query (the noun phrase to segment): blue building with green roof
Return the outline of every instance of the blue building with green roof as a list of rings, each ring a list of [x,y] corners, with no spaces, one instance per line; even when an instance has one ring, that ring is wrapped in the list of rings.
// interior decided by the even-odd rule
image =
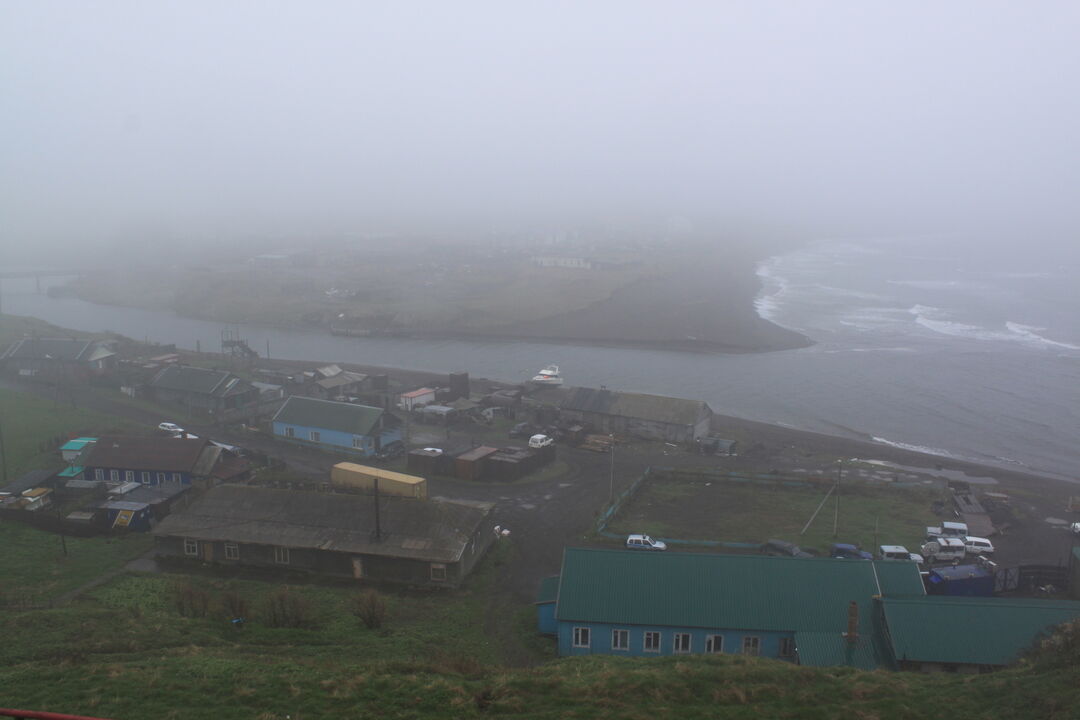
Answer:
[[[560,657],[600,653],[633,656],[711,653],[738,653],[820,665],[844,664],[870,669],[889,663],[874,598],[886,595],[923,595],[922,581],[915,563],[855,561],[693,553],[655,553],[594,549],[566,549],[553,603],[553,621],[546,624],[556,635]],[[538,602],[538,610],[542,619],[546,604]],[[806,648],[806,657],[800,657],[799,648]]]
[[[272,419],[273,434],[292,442],[316,446],[368,457],[378,454],[390,443],[402,441],[402,422],[394,415],[376,407],[296,396],[290,396]]]
[[[982,672],[1010,663],[1043,632],[1080,616],[1080,602],[1025,599],[928,597],[916,564],[902,561],[873,561],[569,548],[565,550],[561,575],[543,581],[536,601],[539,631],[556,636],[559,656],[603,654],[643,657],[679,654],[730,653],[774,658],[811,666],[848,666],[868,670],[880,668]]]

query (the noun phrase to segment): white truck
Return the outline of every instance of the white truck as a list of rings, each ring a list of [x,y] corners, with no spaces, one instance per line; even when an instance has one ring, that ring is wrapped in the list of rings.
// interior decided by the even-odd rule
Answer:
[[[966,523],[956,522],[943,522],[940,527],[926,527],[926,536],[929,541],[940,537],[957,538],[962,539],[968,535],[968,528]]]
[[[963,539],[955,537],[938,537],[927,542],[921,549],[922,555],[931,562],[950,562],[958,565],[965,557],[966,547]]]

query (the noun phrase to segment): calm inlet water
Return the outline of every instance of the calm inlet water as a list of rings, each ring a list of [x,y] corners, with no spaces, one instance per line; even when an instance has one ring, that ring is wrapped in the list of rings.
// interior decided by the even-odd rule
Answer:
[[[705,399],[719,413],[837,435],[874,438],[883,443],[1072,479],[1080,454],[1074,447],[1080,434],[1080,301],[1071,281],[1080,269],[1060,260],[1028,258],[1021,267],[1013,259],[982,256],[975,262],[939,249],[935,241],[822,242],[760,264],[763,287],[755,305],[764,317],[811,336],[818,344],[801,350],[754,355],[716,355],[588,347],[548,343],[336,338],[320,331],[292,331],[253,326],[240,329],[253,348],[276,358],[352,362],[445,372],[465,369],[475,376],[522,382],[547,363],[558,362],[568,383]],[[53,298],[35,293],[32,281],[4,281],[2,306],[5,313],[36,316],[58,325],[92,331],[109,330],[136,338],[218,351],[222,325],[163,313],[96,305],[70,298]]]

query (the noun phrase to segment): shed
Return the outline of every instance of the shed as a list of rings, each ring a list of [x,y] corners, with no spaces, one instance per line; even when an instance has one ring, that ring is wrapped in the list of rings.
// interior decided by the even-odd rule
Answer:
[[[112,529],[126,528],[132,530],[143,532],[150,531],[152,515],[149,504],[124,500],[112,500],[101,503],[98,507],[105,511],[108,525]]]
[[[692,442],[710,433],[712,411],[707,404],[701,401],[638,393],[619,392],[602,389],[575,387],[566,391],[559,407],[565,418],[591,425],[604,434],[631,435],[677,443]]]
[[[542,579],[534,605],[537,605],[538,621],[537,629],[540,634],[555,635],[557,631],[557,624],[555,620],[555,604],[557,599],[560,577],[556,575]]]
[[[400,407],[408,412],[428,404],[434,403],[436,399],[436,393],[434,389],[424,387],[419,389],[404,393],[400,397]]]
[[[441,449],[435,448],[423,448],[410,451],[407,456],[407,468],[409,472],[415,473],[425,476],[429,476],[441,473],[440,466],[446,455]]]
[[[487,458],[497,452],[496,448],[485,446],[479,446],[458,455],[455,459],[455,470],[458,477],[465,480],[480,480],[483,476],[485,466]]]
[[[96,442],[97,438],[82,437],[70,440],[60,447],[61,454],[62,458],[65,462],[72,463],[76,461],[81,453]]]

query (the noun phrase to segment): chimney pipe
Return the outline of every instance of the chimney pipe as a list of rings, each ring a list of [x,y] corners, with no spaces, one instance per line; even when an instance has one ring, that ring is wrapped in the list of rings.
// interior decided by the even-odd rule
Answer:
[[[848,624],[845,636],[848,642],[852,644],[856,643],[858,639],[858,633],[859,611],[858,604],[854,601],[850,601],[848,611]]]

